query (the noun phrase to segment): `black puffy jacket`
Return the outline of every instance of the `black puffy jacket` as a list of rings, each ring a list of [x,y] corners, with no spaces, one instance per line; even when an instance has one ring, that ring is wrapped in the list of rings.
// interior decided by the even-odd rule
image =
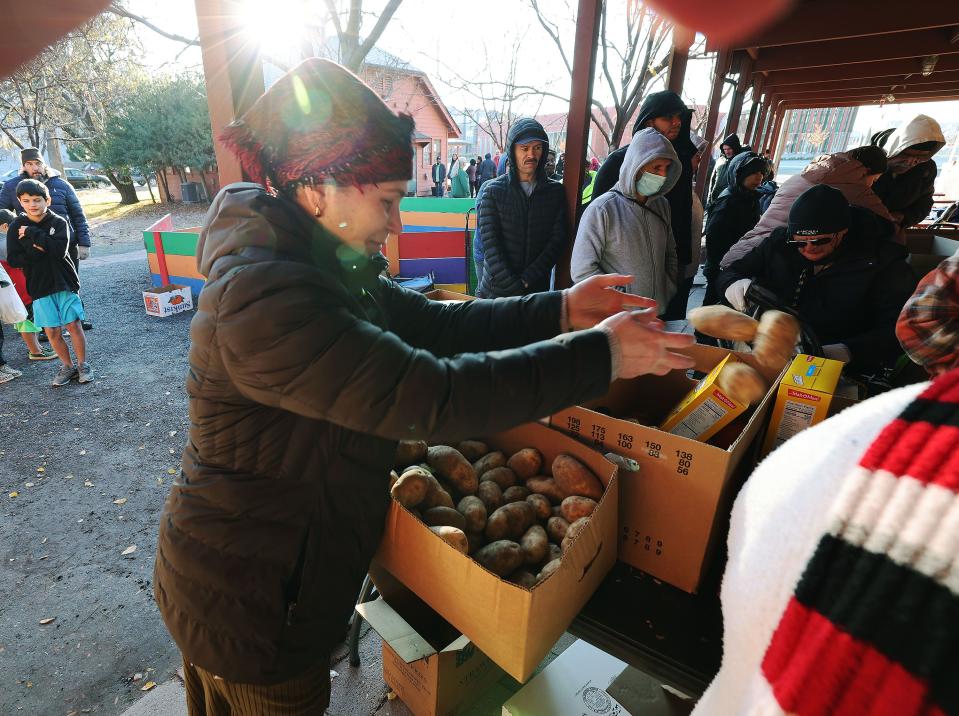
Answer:
[[[705,228],[707,256],[706,266],[707,276],[711,273],[718,274],[721,260],[731,246],[755,226],[760,217],[758,191],[745,189],[742,185],[742,181],[753,172],[763,170],[767,165],[766,160],[752,152],[743,152],[733,157],[729,163],[730,178],[735,177],[735,181],[722,192],[717,200],[709,206]]]
[[[509,163],[508,172],[484,184],[478,202],[478,232],[482,237],[485,267],[477,295],[486,298],[524,295],[548,290],[551,273],[568,241],[568,215],[563,185],[547,178],[545,170],[548,146],[548,137],[540,124],[533,119],[522,119],[515,122],[508,133],[509,151],[512,157],[516,139],[532,132],[546,145],[536,171],[536,183],[531,195],[527,196],[522,187],[513,162]]]
[[[915,225],[927,217],[932,209],[935,180],[937,175],[937,166],[934,161],[929,160],[919,164],[908,171],[898,176],[893,175],[891,171],[887,171],[872,185],[872,190],[882,201],[890,213],[897,213],[903,215],[899,225],[904,228]]]

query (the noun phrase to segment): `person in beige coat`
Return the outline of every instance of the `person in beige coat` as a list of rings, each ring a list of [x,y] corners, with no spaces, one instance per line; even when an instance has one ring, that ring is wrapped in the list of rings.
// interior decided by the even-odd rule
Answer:
[[[798,197],[812,186],[826,184],[840,190],[851,205],[863,207],[888,222],[892,222],[893,218],[881,200],[872,190],[872,185],[886,170],[886,155],[879,147],[863,146],[846,152],[820,156],[805,167],[801,173],[786,180],[778,190],[769,207],[754,228],[743,236],[725,255],[720,264],[723,270],[758,246],[775,228],[786,225],[790,208]]]

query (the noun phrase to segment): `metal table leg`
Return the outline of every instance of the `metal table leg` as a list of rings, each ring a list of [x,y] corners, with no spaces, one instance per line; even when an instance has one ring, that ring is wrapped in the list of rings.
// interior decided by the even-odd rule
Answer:
[[[363,621],[362,617],[358,613],[354,611],[351,621],[348,639],[349,653],[349,661],[351,665],[355,667],[360,665],[359,650],[358,652],[360,631]],[[357,602],[359,604],[369,601],[373,591],[373,584],[368,574],[364,580]]]

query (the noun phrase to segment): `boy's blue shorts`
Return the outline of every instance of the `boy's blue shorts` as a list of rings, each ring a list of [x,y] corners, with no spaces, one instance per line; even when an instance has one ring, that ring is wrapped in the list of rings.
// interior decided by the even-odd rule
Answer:
[[[37,326],[44,328],[53,327],[61,327],[78,320],[85,320],[85,315],[79,297],[75,292],[61,291],[50,295],[33,300],[34,322]]]

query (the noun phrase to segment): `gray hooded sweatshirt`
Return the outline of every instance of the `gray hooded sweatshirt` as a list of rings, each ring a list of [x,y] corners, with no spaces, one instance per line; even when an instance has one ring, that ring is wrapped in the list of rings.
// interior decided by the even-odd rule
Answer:
[[[571,273],[574,284],[594,275],[614,273],[632,275],[635,280],[624,289],[628,292],[655,299],[661,312],[675,293],[678,275],[678,262],[671,224],[670,206],[665,196],[681,177],[682,169],[672,143],[653,128],[647,128],[634,135],[625,156],[618,181],[614,189],[594,199],[586,209],[580,222],[571,258]],[[664,185],[643,204],[637,201],[636,183],[645,164],[660,158],[671,160]]]

